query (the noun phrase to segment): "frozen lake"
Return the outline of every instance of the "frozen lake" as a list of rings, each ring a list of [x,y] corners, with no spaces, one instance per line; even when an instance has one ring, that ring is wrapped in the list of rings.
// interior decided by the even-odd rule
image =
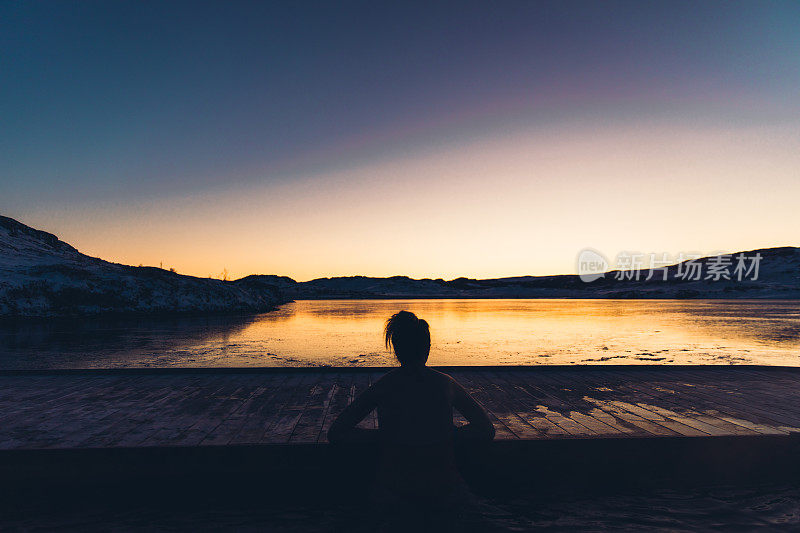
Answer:
[[[240,317],[225,316],[170,318],[53,320],[0,325],[0,368],[73,368],[188,366],[377,366],[394,364],[393,358],[382,345],[382,327],[387,317],[398,310],[407,309],[430,322],[433,341],[430,363],[443,365],[636,364],[753,364],[800,365],[800,301],[794,300],[533,300],[328,300],[291,302],[270,313]]]

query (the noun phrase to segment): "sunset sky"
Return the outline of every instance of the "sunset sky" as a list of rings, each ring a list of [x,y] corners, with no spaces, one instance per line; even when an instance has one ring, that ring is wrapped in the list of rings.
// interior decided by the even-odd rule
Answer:
[[[226,268],[233,278],[255,273],[287,275],[299,280],[338,275],[408,275],[414,277],[493,277],[574,272],[577,252],[588,246],[613,256],[621,249],[660,253],[734,251],[800,243],[800,1],[731,2],[402,2],[286,3],[104,2],[2,2],[0,9],[0,213],[55,234],[87,254],[122,263],[171,266],[184,273],[208,277]]]

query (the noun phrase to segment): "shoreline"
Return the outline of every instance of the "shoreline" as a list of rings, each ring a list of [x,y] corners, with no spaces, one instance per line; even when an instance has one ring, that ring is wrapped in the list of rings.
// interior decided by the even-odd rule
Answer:
[[[568,301],[572,300],[589,301],[668,301],[751,302],[800,302],[800,297],[768,296],[759,297],[750,295],[738,297],[641,297],[595,296],[591,297],[575,296],[476,296],[472,295],[458,296],[449,295],[445,296],[365,295],[356,296],[335,296],[294,298],[276,303],[262,310],[249,311],[237,310],[202,311],[170,311],[164,310],[152,311],[96,312],[81,314],[18,315],[0,315],[0,326],[18,323],[28,323],[56,321],[95,320],[173,319],[196,318],[245,318],[254,317],[279,310],[282,306],[296,302],[311,301],[430,301],[518,301],[522,300],[541,301],[545,300]]]

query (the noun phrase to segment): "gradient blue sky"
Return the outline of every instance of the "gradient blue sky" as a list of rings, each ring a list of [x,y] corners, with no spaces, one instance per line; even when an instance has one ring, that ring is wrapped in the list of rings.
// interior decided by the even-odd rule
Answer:
[[[206,276],[227,268],[234,276],[276,272],[300,279],[332,275],[493,276],[571,272],[577,251],[588,245],[613,255],[620,250],[665,252],[735,250],[778,245],[798,245],[800,173],[800,2],[425,2],[266,3],[6,1],[0,7],[0,212],[59,235],[85,252],[122,263],[171,265],[183,272]]]

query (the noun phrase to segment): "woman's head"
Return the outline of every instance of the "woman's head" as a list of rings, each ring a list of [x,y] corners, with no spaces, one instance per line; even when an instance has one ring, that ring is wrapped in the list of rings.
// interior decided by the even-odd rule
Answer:
[[[385,329],[385,340],[387,348],[392,348],[401,366],[421,366],[425,364],[429,356],[431,341],[429,327],[427,322],[416,317],[413,313],[406,311],[401,311],[391,316],[387,321]]]

